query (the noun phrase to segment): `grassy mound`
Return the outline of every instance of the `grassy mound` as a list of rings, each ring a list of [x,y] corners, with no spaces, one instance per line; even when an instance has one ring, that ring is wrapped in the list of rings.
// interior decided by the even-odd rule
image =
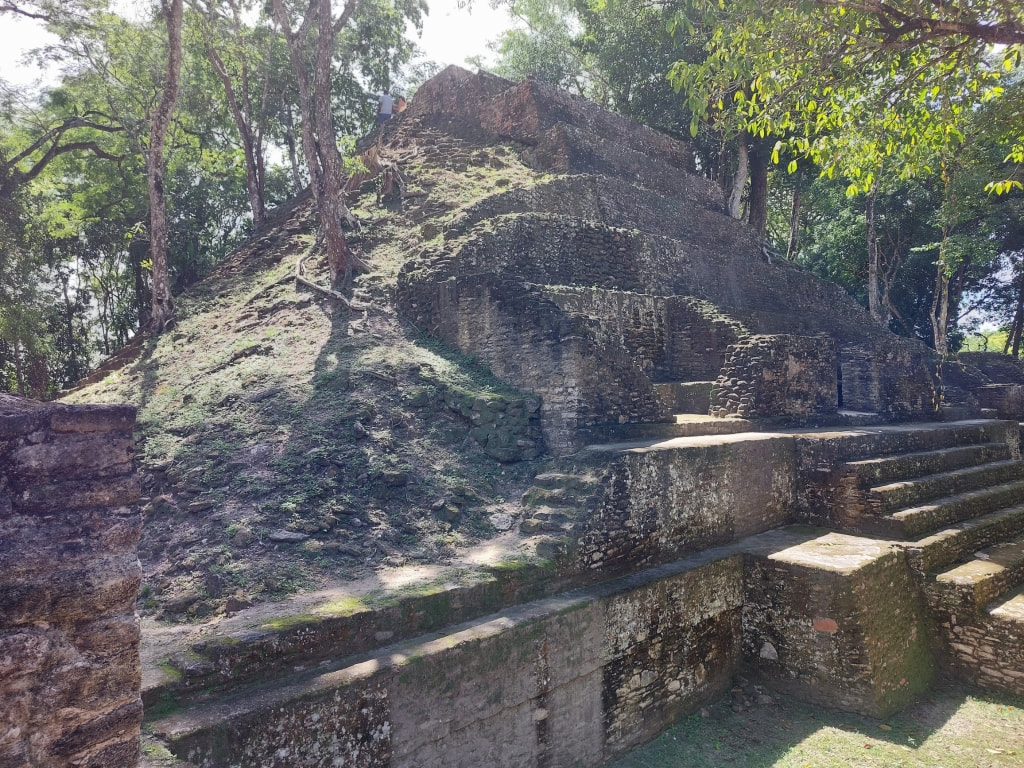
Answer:
[[[539,469],[538,461],[500,463],[473,436],[480,413],[523,400],[479,365],[436,346],[398,318],[390,301],[399,267],[429,241],[437,248],[446,220],[490,195],[541,181],[503,148],[474,146],[425,132],[392,152],[409,184],[403,201],[378,202],[372,180],[352,201],[364,228],[350,242],[370,269],[355,279],[355,297],[367,309],[354,312],[294,281],[295,262],[314,246],[315,215],[307,201],[282,214],[178,301],[179,321],[169,332],[140,346],[137,358],[65,397],[66,402],[130,402],[138,405],[138,463],[143,482],[145,526],[139,550],[145,573],[140,607],[143,614],[178,620],[237,610],[249,604],[368,575],[380,567],[452,561],[462,548],[508,529],[520,513],[518,497]],[[326,286],[327,266],[315,253],[307,262],[307,276]]]

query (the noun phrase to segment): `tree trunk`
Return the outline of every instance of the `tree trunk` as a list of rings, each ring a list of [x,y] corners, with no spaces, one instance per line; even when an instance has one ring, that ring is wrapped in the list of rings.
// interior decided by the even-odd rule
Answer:
[[[1018,278],[1019,285],[1017,302],[1014,316],[1010,331],[1007,339],[1007,348],[1012,343],[1012,355],[1019,358],[1021,335],[1024,328],[1024,278]],[[1008,349],[1004,348],[1004,354]]]
[[[322,180],[322,196],[326,205],[321,209],[320,219],[325,232],[332,285],[347,283],[351,273],[352,265],[343,229],[343,221],[353,219],[344,201],[344,182],[343,161],[337,144],[331,107],[331,62],[336,37],[330,0],[318,0],[318,9],[320,32],[317,42],[314,105],[314,116],[323,173]],[[350,0],[345,10],[350,13],[355,4],[355,0]]]
[[[801,203],[800,188],[798,183],[794,183],[791,210],[789,238],[787,248],[786,259],[790,261],[794,260],[797,254],[799,245],[800,223],[800,211]]]
[[[348,0],[338,20],[333,20],[330,0],[312,0],[298,30],[294,33],[282,0],[273,0],[274,14],[285,35],[297,81],[302,123],[302,142],[319,219],[321,234],[326,244],[332,284],[346,281],[351,272],[351,260],[342,225],[343,221],[353,219],[343,199],[342,161],[337,146],[331,110],[330,94],[331,59],[338,30],[346,24],[355,8],[356,0]],[[312,76],[304,58],[307,39],[313,26],[317,28],[315,47],[315,65]]]
[[[768,214],[768,175],[770,163],[772,143],[764,139],[756,139],[753,143],[750,153],[749,161],[750,169],[750,190],[748,208],[748,223],[755,231],[760,239],[764,240],[766,235]]]
[[[262,152],[261,148],[256,146],[250,122],[239,103],[233,84],[220,56],[210,43],[207,47],[208,57],[224,89],[228,104],[237,128],[242,145],[246,170],[246,187],[253,218],[254,229],[258,229],[266,219],[264,196],[265,182],[256,156]]]
[[[138,328],[143,329],[148,326],[150,319],[148,306],[151,298],[147,295],[147,290],[142,263],[147,248],[139,230],[141,230],[141,226],[132,231],[131,239],[128,244],[128,256],[133,275],[133,283],[138,321]]]
[[[888,325],[888,317],[881,300],[879,271],[879,251],[876,224],[876,203],[878,187],[877,182],[872,185],[866,203],[867,246],[868,254],[868,273],[867,288],[869,312],[872,318],[883,327]]]
[[[150,235],[152,266],[152,310],[149,327],[156,333],[161,332],[172,318],[174,313],[174,303],[171,295],[167,253],[167,230],[163,181],[164,167],[164,145],[178,91],[182,58],[182,43],[181,36],[183,9],[183,0],[161,0],[168,33],[168,66],[160,101],[151,121],[150,139],[147,161],[147,177],[150,206]]]
[[[936,278],[935,289],[930,316],[933,332],[933,339],[936,352],[944,358],[948,352],[947,337],[949,313],[949,281],[943,261],[940,255],[936,268]]]
[[[285,127],[284,140],[287,147],[290,164],[291,173],[295,194],[298,194],[302,189],[302,183],[301,174],[298,162],[296,148],[296,140],[290,104],[285,111]]]
[[[727,209],[730,217],[737,220],[742,219],[742,198],[749,176],[748,150],[746,144],[745,135],[741,135],[738,140],[738,165],[733,180],[731,191],[728,198]]]

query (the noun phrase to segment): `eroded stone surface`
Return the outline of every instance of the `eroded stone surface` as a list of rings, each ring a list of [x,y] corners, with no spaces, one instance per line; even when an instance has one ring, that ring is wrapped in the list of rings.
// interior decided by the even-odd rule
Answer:
[[[142,522],[136,504],[139,491],[132,464],[134,409],[120,406],[77,407],[35,403],[0,394],[0,702],[0,764],[14,766],[128,768],[137,765],[142,705],[140,697],[139,626],[134,610],[141,575],[136,550]]]

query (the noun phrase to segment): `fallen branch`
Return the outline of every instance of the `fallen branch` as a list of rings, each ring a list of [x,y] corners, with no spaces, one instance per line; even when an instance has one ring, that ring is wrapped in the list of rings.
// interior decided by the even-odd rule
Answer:
[[[301,255],[296,264],[296,268],[294,277],[297,282],[343,304],[346,308],[356,310],[364,310],[369,308],[350,300],[342,294],[329,288],[324,287],[315,283],[304,276],[304,263],[311,256],[314,249],[312,246]]]

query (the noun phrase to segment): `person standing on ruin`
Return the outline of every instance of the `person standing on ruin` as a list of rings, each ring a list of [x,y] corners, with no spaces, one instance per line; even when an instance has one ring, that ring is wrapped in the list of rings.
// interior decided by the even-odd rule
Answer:
[[[391,119],[394,106],[394,98],[388,93],[384,91],[379,98],[378,105],[377,124],[381,125]]]
[[[406,98],[402,95],[398,95],[396,100],[395,107],[395,112],[399,114],[405,111],[407,107],[407,102]]]

